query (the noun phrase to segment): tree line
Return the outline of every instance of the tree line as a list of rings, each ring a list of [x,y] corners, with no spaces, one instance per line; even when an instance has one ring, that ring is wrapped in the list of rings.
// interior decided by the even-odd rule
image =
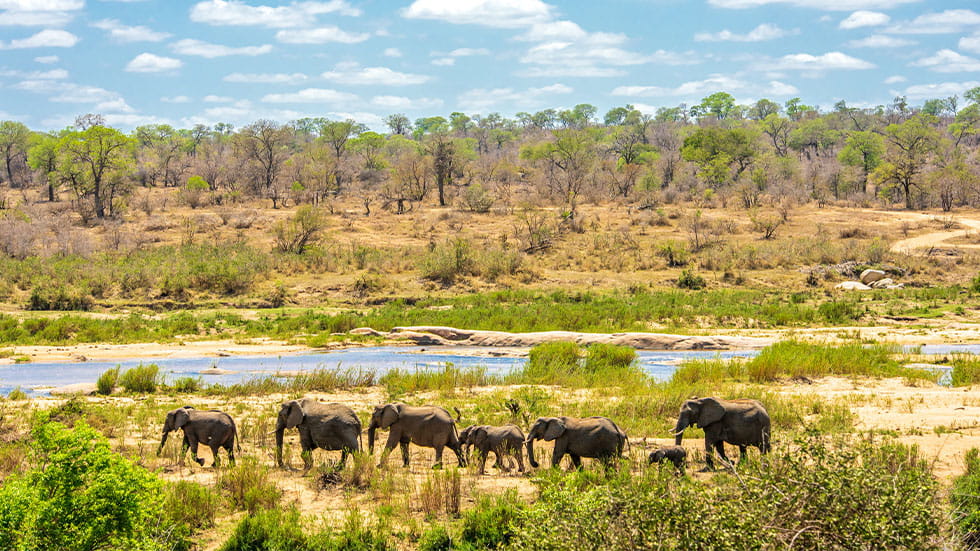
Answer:
[[[387,134],[374,131],[356,121],[305,118],[285,123],[263,119],[238,129],[225,123],[180,130],[164,124],[141,125],[128,134],[107,125],[101,115],[80,115],[73,126],[57,132],[38,132],[17,121],[0,121],[1,181],[8,193],[35,191],[37,197],[52,202],[69,198],[85,221],[109,218],[120,215],[136,188],[176,187],[191,206],[254,199],[269,200],[273,208],[299,204],[330,205],[338,196],[356,199],[369,215],[372,205],[402,214],[427,201],[442,206],[454,204],[480,213],[518,200],[559,205],[570,218],[582,202],[623,201],[645,208],[667,200],[717,201],[750,209],[784,202],[841,201],[900,203],[909,208],[980,206],[978,134],[980,127],[980,86],[957,96],[930,100],[912,107],[904,97],[874,108],[855,108],[840,100],[828,113],[794,98],[782,104],[766,99],[740,106],[728,92],[713,93],[694,106],[662,107],[650,116],[629,105],[611,109],[600,119],[596,106],[588,104],[505,117],[499,114],[432,116],[412,121],[402,113],[384,118]]]

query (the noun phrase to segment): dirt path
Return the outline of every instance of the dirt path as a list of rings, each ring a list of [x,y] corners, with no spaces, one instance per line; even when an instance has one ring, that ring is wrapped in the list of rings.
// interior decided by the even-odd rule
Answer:
[[[941,245],[947,241],[952,239],[966,236],[971,231],[980,231],[980,220],[968,218],[954,218],[955,222],[964,227],[963,229],[938,231],[900,240],[892,244],[891,249],[894,252],[910,254],[917,250],[924,249],[930,249]],[[934,216],[920,213],[902,213],[898,215],[904,220],[911,221],[928,221],[934,219]],[[956,244],[955,248],[962,248],[979,249],[980,245],[974,244]]]

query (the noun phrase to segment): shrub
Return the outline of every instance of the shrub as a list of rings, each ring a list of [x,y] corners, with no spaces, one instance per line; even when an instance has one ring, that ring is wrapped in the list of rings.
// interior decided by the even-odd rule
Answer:
[[[972,447],[965,456],[966,470],[964,474],[954,480],[952,492],[950,497],[954,512],[954,517],[958,529],[966,544],[974,549],[980,541],[980,450]]]
[[[814,377],[833,375],[885,376],[896,376],[911,375],[910,371],[903,368],[892,357],[892,353],[901,352],[897,348],[884,345],[865,346],[858,344],[846,344],[833,346],[790,340],[776,343],[765,348],[758,355],[747,362],[746,372],[750,380],[757,382],[770,381],[782,376],[791,377],[797,376]]]
[[[22,390],[20,386],[17,386],[9,392],[7,398],[10,400],[23,400],[27,399],[26,393]]]
[[[491,496],[480,496],[474,508],[464,513],[462,521],[462,527],[457,548],[463,550],[501,549],[505,547],[513,537],[514,531],[514,524],[518,521],[526,506],[515,490],[509,490],[501,495]]]
[[[623,369],[628,368],[636,361],[637,357],[635,350],[631,347],[600,343],[596,343],[588,346],[586,349],[585,368],[588,371],[596,371],[612,369]]]
[[[697,274],[692,270],[683,270],[677,280],[676,284],[679,288],[693,290],[698,290],[706,288],[706,280],[701,276]]]
[[[461,196],[463,203],[468,210],[478,213],[484,213],[489,212],[496,200],[492,192],[488,191],[485,187],[478,183],[474,183],[466,187],[463,191]]]
[[[103,395],[110,395],[118,382],[119,377],[120,367],[116,366],[105,371],[100,375],[97,381],[97,393]]]
[[[221,547],[220,551],[257,551],[261,550],[278,551],[304,551],[308,549],[307,538],[302,529],[299,512],[294,509],[287,511],[272,509],[257,512],[246,516],[237,524],[231,536]]]
[[[50,310],[61,311],[86,311],[91,309],[94,303],[91,294],[75,287],[58,284],[49,284],[51,285],[33,287],[25,309],[33,311],[46,311]]]
[[[975,358],[972,354],[954,354],[952,360],[951,384],[954,386],[967,386],[980,383],[980,359]]]
[[[422,278],[433,280],[446,284],[453,284],[458,277],[475,274],[475,258],[470,241],[463,238],[454,238],[438,244],[422,257],[419,266]]]
[[[200,377],[179,377],[169,387],[174,391],[180,393],[195,393],[200,391],[202,387],[202,381]]]
[[[436,524],[422,534],[418,544],[418,551],[451,551],[454,549],[459,549],[459,546],[454,546],[451,538],[445,526],[440,524]]]
[[[273,508],[279,503],[282,493],[271,477],[271,468],[261,464],[253,457],[244,457],[234,466],[223,470],[218,479],[218,485],[227,495],[234,508],[247,510],[250,514],[260,510]]]
[[[838,324],[854,321],[861,316],[855,303],[848,301],[831,301],[823,303],[818,306],[818,314],[831,323]]]
[[[104,437],[83,423],[69,429],[59,423],[42,420],[32,431],[33,440],[30,462],[39,466],[22,474],[10,476],[0,488],[0,549],[57,549],[66,551],[100,549],[139,549],[144,550],[187,549],[188,543],[179,536],[180,528],[163,521],[163,495],[160,481],[150,473],[113,451]]]
[[[520,380],[530,383],[536,382],[546,384],[555,380],[560,373],[569,373],[576,370],[581,360],[581,349],[575,342],[561,341],[555,341],[538,344],[531,348],[528,355],[528,360],[518,375]]]
[[[658,246],[656,254],[661,257],[666,261],[668,267],[681,267],[686,265],[689,260],[690,254],[685,245],[679,242],[673,241],[669,241]]]
[[[119,377],[119,383],[127,392],[136,393],[152,393],[156,391],[159,380],[159,367],[155,364],[141,365],[127,370]]]
[[[212,528],[220,503],[220,498],[210,488],[194,482],[182,480],[168,484],[165,488],[164,512],[173,524],[185,526],[192,531],[198,531]]]
[[[320,238],[320,234],[326,226],[326,219],[319,209],[310,205],[304,205],[299,207],[293,217],[288,221],[281,221],[275,227],[275,250],[285,253],[303,254],[308,247],[316,244]]]

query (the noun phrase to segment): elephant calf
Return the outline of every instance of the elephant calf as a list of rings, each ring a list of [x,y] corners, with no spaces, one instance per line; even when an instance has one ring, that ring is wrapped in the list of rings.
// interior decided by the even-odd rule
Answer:
[[[461,447],[454,419],[444,408],[433,406],[424,406],[414,407],[399,403],[392,403],[375,407],[368,429],[369,450],[373,454],[375,432],[378,428],[389,429],[389,435],[378,467],[383,467],[390,453],[396,445],[401,446],[404,467],[409,466],[409,443],[434,448],[436,462],[434,467],[441,467],[443,448],[448,447],[456,454],[460,467],[464,467],[466,463]]]
[[[203,466],[205,460],[197,455],[199,442],[207,445],[211,450],[213,457],[213,465],[217,466],[219,462],[218,450],[224,446],[228,454],[230,463],[234,465],[235,460],[234,453],[237,442],[237,430],[234,420],[227,414],[216,410],[206,411],[198,411],[188,405],[168,412],[163,429],[162,439],[157,451],[157,456],[161,453],[170,432],[180,429],[184,434],[181,453],[182,458],[189,447],[192,451],[196,462]]]
[[[480,460],[478,474],[483,475],[485,471],[485,464],[490,451],[494,452],[496,460],[494,466],[500,470],[509,471],[510,469],[503,464],[502,457],[507,454],[515,457],[521,474],[525,472],[522,450],[524,435],[520,428],[512,424],[501,426],[475,425],[469,426],[460,433],[460,437],[465,456],[469,445],[477,450]]]
[[[649,463],[661,463],[665,461],[671,462],[677,470],[683,472],[686,460],[687,452],[682,446],[666,446],[658,449],[650,453],[648,460]]]

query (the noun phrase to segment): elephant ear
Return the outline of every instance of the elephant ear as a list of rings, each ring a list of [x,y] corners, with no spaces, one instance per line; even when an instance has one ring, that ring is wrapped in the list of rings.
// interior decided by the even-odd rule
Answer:
[[[699,400],[701,404],[698,425],[702,428],[722,420],[726,412],[724,406],[715,398],[708,397]]]
[[[543,437],[543,440],[547,441],[551,441],[556,439],[562,435],[566,429],[564,418],[553,418],[548,421]]]
[[[288,408],[286,420],[286,428],[290,429],[296,427],[303,421],[305,414],[299,402],[294,400],[288,403],[287,408]]]
[[[474,428],[470,436],[470,442],[478,448],[485,442],[488,437],[488,432],[486,426],[479,426]]]
[[[401,412],[401,408],[400,404],[388,404],[384,406],[381,417],[381,421],[380,428],[388,428],[398,420]]]
[[[187,409],[182,408],[174,411],[174,428],[179,429],[186,425],[189,421],[190,417]]]

